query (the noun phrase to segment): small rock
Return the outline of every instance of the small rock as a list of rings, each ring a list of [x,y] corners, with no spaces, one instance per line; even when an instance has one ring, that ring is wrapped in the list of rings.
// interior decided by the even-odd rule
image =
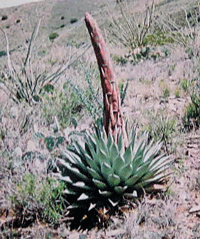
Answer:
[[[37,149],[36,143],[34,141],[30,140],[29,140],[27,144],[27,151],[36,151]]]
[[[18,108],[14,106],[12,107],[11,107],[10,111],[11,115],[13,118],[17,118],[19,114]]]
[[[75,232],[76,233],[72,233],[71,236],[70,234],[68,238],[71,239],[79,239],[79,233]]]
[[[21,159],[22,157],[22,152],[21,148],[18,147],[17,146],[13,152],[13,156]]]
[[[189,214],[190,213],[200,212],[200,205],[193,207],[189,210]]]

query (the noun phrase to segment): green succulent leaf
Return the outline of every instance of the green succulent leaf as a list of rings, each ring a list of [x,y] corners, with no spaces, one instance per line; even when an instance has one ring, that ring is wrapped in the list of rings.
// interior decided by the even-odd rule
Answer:
[[[126,181],[132,174],[133,169],[131,164],[129,164],[124,166],[120,169],[119,173],[120,177],[123,181]]]
[[[122,194],[127,188],[127,186],[121,187],[123,186],[118,186],[114,187],[115,192],[119,193],[117,194]]]
[[[110,174],[108,177],[108,181],[109,185],[113,187],[118,185],[120,182],[120,177],[118,175],[114,174]]]
[[[94,179],[92,180],[97,187],[98,188],[102,190],[107,190],[108,188],[108,187],[104,182]]]
[[[99,194],[105,197],[110,197],[113,193],[110,191],[103,191],[99,190]]]
[[[116,174],[119,174],[119,170],[120,171],[122,167],[124,167],[125,162],[123,158],[119,155],[115,160],[113,163],[113,169]]]
[[[78,200],[76,201],[84,200],[88,200],[89,198],[89,196],[83,193],[82,193],[80,197],[76,199]]]
[[[104,163],[101,164],[101,171],[104,178],[107,179],[110,174],[113,174],[113,170],[110,165],[104,162]]]
[[[98,172],[93,169],[94,168],[87,167],[88,171],[93,178],[99,180],[103,179],[102,178],[102,176],[101,175],[97,173]]]

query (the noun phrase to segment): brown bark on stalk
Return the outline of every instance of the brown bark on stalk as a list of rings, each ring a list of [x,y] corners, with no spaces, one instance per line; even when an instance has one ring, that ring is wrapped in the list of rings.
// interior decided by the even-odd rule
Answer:
[[[120,95],[117,83],[115,74],[113,68],[111,59],[107,50],[105,42],[100,30],[94,18],[90,14],[86,12],[85,15],[85,20],[88,31],[90,35],[91,40],[95,53],[100,73],[102,89],[103,89],[103,98],[104,108],[103,123],[105,130],[108,136],[109,131],[114,137],[116,141],[117,139],[118,133],[121,129],[123,135],[125,146],[127,146],[127,137],[124,125],[122,114]]]

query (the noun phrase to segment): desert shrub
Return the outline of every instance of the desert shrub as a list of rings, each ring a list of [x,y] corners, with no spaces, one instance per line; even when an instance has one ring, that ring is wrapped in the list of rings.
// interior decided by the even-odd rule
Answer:
[[[59,182],[51,177],[43,179],[37,175],[32,174],[28,173],[25,173],[20,181],[16,185],[16,189],[13,193],[10,198],[14,212],[17,218],[19,225],[23,226],[27,226],[35,222],[35,220],[48,221],[48,222],[57,223],[61,217],[64,212],[65,206],[64,207],[63,190],[65,189],[65,185],[61,182]]]
[[[74,117],[78,117],[79,118],[80,113],[84,107],[84,105],[80,100],[79,96],[72,90],[70,85],[67,83],[63,85],[63,89],[62,90],[54,89],[53,95],[51,92],[49,93],[46,92],[43,96],[42,109],[42,118],[47,122],[45,123],[50,124],[54,122],[54,117],[56,116],[61,127],[62,128],[68,127]]]
[[[115,54],[115,56],[114,54],[112,58],[113,60],[113,61],[121,65],[126,65],[127,61],[128,62],[127,58],[123,57],[124,56],[119,56]]]
[[[2,21],[9,19],[8,18],[8,16],[7,15],[3,15],[1,19],[2,19]]]
[[[145,38],[150,31],[153,23],[154,17],[154,2],[152,2],[152,5],[147,7],[144,13],[140,12],[136,14],[131,14],[124,3],[119,1],[118,5],[120,10],[121,16],[117,19],[114,17],[112,17],[112,21],[110,25],[110,31],[112,34],[114,41],[118,41],[131,50],[132,50],[143,45],[143,42]]]
[[[69,67],[69,65],[56,68],[54,72],[48,73],[36,65],[33,65],[31,60],[32,58],[33,45],[39,30],[40,20],[33,31],[26,55],[20,59],[18,64],[14,65],[12,61],[9,53],[9,49],[7,49],[8,67],[3,69],[0,76],[0,86],[9,96],[13,100],[17,103],[21,103],[23,100],[31,105],[40,102],[41,99],[40,94],[42,89],[45,84],[53,85],[59,78],[61,74],[65,72]],[[5,36],[7,42],[8,44],[8,38],[5,31],[2,30]]]
[[[157,31],[153,34],[149,34],[144,38],[142,43],[144,46],[149,45],[157,45],[161,46],[166,44],[169,43],[174,43],[174,39],[166,34],[166,33],[161,31]]]
[[[4,51],[0,51],[0,57],[5,56],[8,54]]]
[[[45,143],[48,150],[51,151],[57,147],[65,141],[65,138],[61,136],[57,137],[56,137],[48,136],[50,137],[46,137],[44,140]]]
[[[184,126],[189,129],[194,128],[199,128],[200,122],[200,96],[196,94],[192,94],[191,97],[191,101],[192,101],[186,108],[185,113],[183,119]]]
[[[79,20],[77,18],[73,18],[71,19],[70,20],[71,25],[72,24],[77,22]]]
[[[101,118],[102,114],[103,107],[102,100],[99,93],[100,90],[97,83],[97,88],[95,85],[96,83],[93,82],[94,78],[99,79],[99,83],[100,81],[100,77],[98,73],[97,75],[97,72],[92,70],[86,69],[84,72],[86,85],[83,86],[77,85],[71,82],[69,83],[73,91],[82,103],[89,114],[94,120],[98,120],[96,119]]]
[[[54,32],[55,33],[51,33],[49,36],[49,40],[52,42],[60,35],[58,33]]]

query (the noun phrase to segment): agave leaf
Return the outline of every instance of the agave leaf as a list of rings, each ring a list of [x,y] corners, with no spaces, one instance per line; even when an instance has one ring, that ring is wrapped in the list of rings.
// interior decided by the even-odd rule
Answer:
[[[63,192],[64,194],[71,195],[76,195],[78,193],[68,190],[69,189],[65,189]]]
[[[99,190],[99,194],[105,197],[108,197],[112,195],[112,192],[110,191],[103,191]]]
[[[135,191],[134,189],[133,193],[124,193],[124,196],[130,198],[137,198],[138,196],[136,189]]]
[[[94,160],[92,160],[86,153],[85,157],[87,158],[87,162],[91,169],[92,168],[94,170],[98,173],[100,172],[100,168],[96,163]]]
[[[104,162],[104,163],[101,164],[101,171],[104,178],[107,179],[110,174],[113,174],[113,170],[110,165]]]
[[[106,156],[108,153],[108,149],[107,149],[105,140],[102,139],[104,138],[98,138],[98,140],[96,142],[97,145],[97,149],[101,149],[101,150]]]
[[[124,192],[127,188],[127,186],[121,187],[123,186],[117,186],[115,187],[114,188],[115,192],[117,192],[119,194],[125,193]]]
[[[83,193],[82,193],[78,199],[77,200],[77,201],[84,200],[88,200],[89,198],[89,196]]]
[[[159,156],[153,160],[152,161],[150,165],[151,170],[156,170],[157,168],[161,168],[168,164],[169,164],[173,161],[168,157],[170,156],[166,156],[162,155],[160,156]]]
[[[88,210],[89,211],[96,207],[96,204],[93,204],[91,202],[89,207]]]
[[[131,164],[129,164],[124,166],[120,169],[119,174],[120,178],[125,181],[129,178],[132,174],[133,169]]]
[[[110,186],[112,187],[117,186],[120,182],[120,177],[119,176],[114,174],[110,174],[107,179]]]
[[[65,172],[68,176],[69,174],[72,179],[73,177],[73,181],[77,181],[82,180],[86,182],[88,182],[88,177],[81,173],[80,172],[77,168],[70,167],[72,166],[69,164],[69,163],[65,162]]]
[[[131,163],[132,159],[132,152],[131,145],[129,145],[125,152],[123,157],[125,160],[125,164],[127,164]]]
[[[114,141],[112,136],[109,132],[107,142],[107,146],[108,150],[110,150],[114,142]]]
[[[87,153],[91,156],[90,157],[94,159],[96,156],[96,147],[94,147],[92,142],[90,141],[86,143],[86,147],[87,151],[86,149]]]
[[[125,184],[126,185],[129,187],[133,187],[135,183],[136,182],[137,182],[139,178],[138,175],[135,175],[133,176],[126,181]]]
[[[88,171],[93,178],[99,180],[103,179],[102,178],[95,170],[89,167],[87,167]]]
[[[77,188],[79,188],[83,190],[83,189],[86,190],[87,190],[91,191],[92,189],[92,188],[88,186],[83,182],[75,182],[77,183],[73,183],[72,185]]]
[[[147,187],[149,185],[161,182],[165,177],[166,179],[166,175],[164,174],[160,174],[157,176],[152,178],[141,182],[135,185],[134,187],[136,190]]]
[[[60,180],[70,184],[74,183],[73,182],[69,176],[62,176],[58,178],[60,179]]]
[[[94,160],[98,162],[99,166],[100,165],[104,162],[108,164],[110,164],[110,162],[106,154],[100,149],[99,150],[98,154],[97,154],[95,159]]]
[[[94,179],[92,179],[92,180],[97,187],[98,188],[102,190],[107,190],[108,188],[108,187],[104,182]]]
[[[66,208],[69,210],[72,209],[76,209],[80,207],[79,204],[74,204],[76,203],[72,204]]]
[[[131,199],[136,198],[138,197],[136,189],[135,191],[132,192],[134,193],[125,193],[123,194],[125,198],[126,197]]]
[[[148,151],[144,156],[144,158],[143,162],[146,162],[148,160],[152,160],[160,149],[162,145],[162,143],[158,143],[155,145],[150,147]]]
[[[113,164],[114,163],[113,160],[114,162],[119,155],[119,152],[117,146],[115,142],[114,141],[110,149],[110,155],[112,163]]]
[[[113,166],[114,173],[115,171],[117,175],[118,174],[119,174],[120,169],[123,167],[124,167],[125,162],[123,158],[119,155],[115,160]]]
[[[123,137],[121,132],[117,143],[118,149],[120,155],[123,156],[125,148],[124,147],[124,142]]]
[[[110,199],[107,200],[111,203],[111,204],[113,207],[117,206],[119,202],[119,201],[114,202]]]

